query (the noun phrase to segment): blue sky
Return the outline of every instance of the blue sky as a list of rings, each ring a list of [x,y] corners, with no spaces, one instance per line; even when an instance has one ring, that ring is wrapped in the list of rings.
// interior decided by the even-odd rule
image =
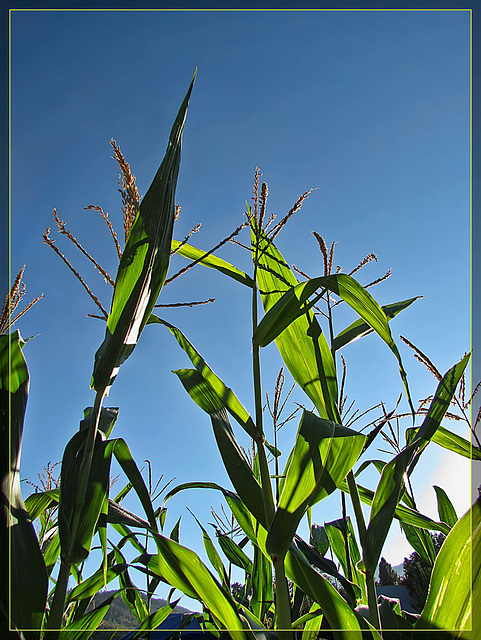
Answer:
[[[277,245],[288,261],[313,276],[322,274],[322,259],[311,231],[321,232],[328,244],[338,240],[334,262],[347,272],[371,251],[379,257],[357,275],[364,284],[393,269],[390,279],[370,290],[382,305],[418,295],[426,296],[392,322],[393,336],[404,335],[427,353],[443,373],[470,348],[470,13],[463,11],[13,11],[12,20],[11,268],[13,277],[25,262],[28,296],[46,296],[19,324],[23,337],[39,334],[25,349],[32,379],[23,443],[22,477],[34,479],[48,461],[57,462],[94,394],[89,388],[93,357],[104,336],[103,322],[85,317],[96,309],[77,281],[41,239],[46,228],[108,308],[112,289],[53,227],[52,207],[81,242],[114,277],[118,258],[101,217],[82,207],[101,204],[121,235],[120,197],[117,191],[118,169],[108,142],[115,137],[134,173],[143,196],[164,154],[169,130],[196,66],[198,73],[187,119],[176,202],[183,208],[173,236],[181,240],[198,221],[203,226],[191,243],[207,250],[241,224],[246,200],[251,199],[254,168],[259,165],[270,189],[268,210],[283,216],[306,189],[315,188],[299,213],[279,236]],[[170,370],[190,366],[185,356],[162,326],[147,327],[136,350],[122,368],[105,404],[121,408],[114,434],[127,440],[139,465],[150,458],[155,475],[180,482],[203,479],[228,484],[212,435],[209,419],[190,400]],[[250,303],[248,291],[219,274],[198,266],[163,290],[162,303],[217,298],[206,307],[162,310],[162,316],[183,330],[213,368],[253,413],[250,350]],[[361,411],[382,400],[391,408],[402,389],[395,360],[385,345],[371,335],[344,349],[348,366],[347,393]],[[436,515],[433,483],[443,486],[462,513],[469,503],[469,466],[432,445],[414,476],[414,488],[428,515]],[[210,521],[210,505],[218,506],[218,496],[197,492],[182,494],[170,502],[168,525],[182,515],[181,541],[202,553],[200,532],[185,508],[189,506],[204,523]],[[435,391],[434,380],[402,343],[400,347],[415,402]],[[263,351],[264,389],[272,389],[280,364],[274,345]],[[330,498],[312,514],[317,523],[340,517],[339,498]],[[245,270],[250,269],[247,253],[229,244],[218,254]],[[409,551],[394,530],[385,557],[397,564]],[[281,449],[287,453],[294,442],[295,421],[282,429]],[[354,318],[341,309],[335,327],[338,333]],[[364,482],[373,488],[377,476],[366,473]],[[171,266],[172,273],[186,262],[179,256]],[[466,436],[459,423],[446,425]],[[300,392],[294,400],[307,402]]]

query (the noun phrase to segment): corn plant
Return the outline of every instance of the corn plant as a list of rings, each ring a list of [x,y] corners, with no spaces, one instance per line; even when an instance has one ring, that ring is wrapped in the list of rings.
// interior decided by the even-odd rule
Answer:
[[[236,640],[265,636],[271,624],[288,640],[299,630],[304,640],[328,633],[339,639],[428,637],[437,628],[443,637],[462,637],[472,622],[469,572],[459,570],[473,552],[474,587],[479,573],[481,502],[459,521],[445,492],[438,490],[439,523],[417,511],[408,479],[430,441],[473,459],[481,457],[480,449],[441,426],[469,360],[468,354],[441,377],[434,395],[420,413],[414,409],[401,355],[391,333],[389,321],[412,304],[415,298],[380,307],[364,286],[352,274],[332,273],[333,245],[329,252],[321,235],[316,235],[324,262],[324,274],[300,282],[273,242],[310,193],[306,191],[278,224],[267,213],[267,184],[258,189],[259,173],[255,175],[254,208],[247,206],[246,221],[209,252],[187,242],[197,227],[182,242],[171,239],[177,210],[174,199],[184,122],[192,83],[173,126],[166,154],[150,188],[140,203],[133,177],[115,142],[114,150],[123,174],[121,187],[126,235],[123,251],[106,213],[97,207],[111,231],[120,261],[115,281],[94,261],[95,266],[114,287],[109,313],[76,272],[106,322],[106,335],[95,356],[91,387],[95,393],[93,406],[86,409],[78,431],[65,446],[59,487],[31,495],[23,506],[19,488],[19,454],[29,377],[19,332],[0,337],[2,440],[7,443],[8,419],[11,423],[11,447],[3,447],[2,487],[4,510],[3,537],[10,536],[12,553],[11,604],[2,592],[2,614],[26,639],[88,637],[100,622],[110,602],[88,611],[89,598],[110,580],[119,578],[122,593],[139,620],[138,636],[159,624],[175,606],[172,600],[162,611],[150,614],[128,572],[131,566],[145,571],[149,595],[161,581],[202,603],[204,625],[217,634],[224,629]],[[153,510],[152,497],[124,440],[110,438],[119,409],[102,407],[121,365],[132,353],[146,323],[167,327],[194,366],[175,372],[192,399],[208,414],[220,454],[233,489],[199,480],[170,489],[163,503],[187,488],[210,488],[222,493],[231,512],[234,529],[243,533],[242,543],[236,543],[229,530],[217,529],[217,541],[229,563],[241,567],[247,577],[244,592],[233,597],[229,573],[205,527],[198,521],[213,573],[192,550],[180,544],[177,524],[169,536],[164,535],[165,509]],[[162,287],[198,263],[213,269],[246,288],[251,298],[252,373],[255,414],[252,418],[232,389],[221,380],[181,330],[152,313]],[[368,433],[353,428],[354,420],[344,409],[344,375],[338,372],[337,352],[358,337],[374,331],[394,354],[413,421],[421,415],[422,423],[406,431],[406,441],[387,464],[362,458],[379,433],[386,433],[397,411],[385,412]],[[397,607],[384,600],[378,607],[373,576],[394,517],[400,521],[412,544],[429,551],[425,530],[440,531],[448,536],[435,561],[428,600],[419,619],[414,623]],[[315,407],[312,411],[303,408],[290,454],[282,469],[275,431],[279,425],[279,386],[273,408],[274,444],[268,442],[263,409],[261,350],[274,341],[293,379]],[[341,500],[342,518],[319,527],[313,524],[308,543],[296,533],[300,523],[323,499],[337,491],[351,499],[358,536]],[[252,276],[213,254],[226,242],[235,239],[244,228],[249,229]],[[360,318],[334,336],[332,318],[335,305],[348,304]],[[114,455],[130,482],[114,499],[110,499],[110,462]],[[83,569],[96,534],[103,554],[100,568],[84,579]],[[146,520],[124,510],[120,503],[131,487],[137,492],[145,512]],[[362,487],[357,476],[371,463],[382,473],[375,491]],[[239,444],[229,418],[233,418],[254,444],[250,461]],[[188,266],[167,279],[169,260],[174,252],[189,260]],[[108,553],[107,524],[122,536]],[[57,228],[85,253],[55,212]],[[121,549],[131,543],[139,554],[130,564]],[[156,544],[152,554],[133,529],[139,529]],[[58,558],[61,564],[53,591],[48,595],[48,585]],[[41,521],[41,549],[31,523],[39,517]],[[329,547],[340,560],[342,571],[325,556]],[[44,240],[69,264],[46,232]],[[372,506],[366,522],[360,502]],[[325,324],[315,313],[324,302]],[[67,592],[69,576],[76,578],[77,586]],[[333,586],[333,579],[342,584],[344,596]],[[47,509],[55,509],[55,515],[47,518]],[[308,600],[307,614],[300,605]]]

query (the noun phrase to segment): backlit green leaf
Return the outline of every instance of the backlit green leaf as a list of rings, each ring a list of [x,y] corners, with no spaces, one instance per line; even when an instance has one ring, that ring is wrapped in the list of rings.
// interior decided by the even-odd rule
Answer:
[[[442,488],[438,486],[434,486],[436,493],[438,504],[438,510],[439,516],[441,521],[445,522],[449,527],[453,527],[459,519],[457,515],[454,507],[446,492]]]
[[[128,235],[117,273],[111,308],[107,321],[105,337],[95,356],[95,361],[91,385],[97,392],[107,390],[114,380],[120,366],[131,354],[147,321],[150,316],[166,277],[169,264],[175,211],[175,191],[180,162],[182,136],[186,114],[194,80],[192,82],[181,106],[171,131],[165,156],[148,191],[142,201],[138,212]]]
[[[419,619],[415,626],[416,630],[427,629],[450,629],[450,638],[470,638],[474,640],[477,636],[476,627],[477,621],[473,620],[472,605],[478,595],[481,584],[481,502],[479,498],[470,510],[454,526],[445,541],[436,559],[431,577],[430,586],[426,603]],[[428,631],[415,633],[423,640],[432,637],[432,632]],[[474,626],[472,635],[467,632]],[[472,565],[472,572],[468,569]]]
[[[396,508],[404,490],[405,476],[411,472],[419,457],[415,457],[416,453],[424,448],[436,431],[446,412],[469,359],[468,354],[447,372],[439,384],[426,416],[414,439],[384,467],[372,504],[363,559],[366,570],[373,574],[379,560],[381,551],[395,513]]]
[[[318,502],[334,491],[345,477],[357,460],[362,450],[365,440],[365,436],[342,426],[316,416],[310,412],[304,410],[293,451],[284,472],[285,480],[283,484],[278,507],[270,528],[267,540],[267,548],[270,554],[279,557],[284,555],[307,508]]]
[[[374,331],[367,323],[360,319],[351,324],[334,338],[332,345],[333,349],[337,351],[348,344]],[[387,320],[389,321],[402,311],[408,307],[414,302],[422,296],[418,296],[413,298],[395,303],[387,305],[381,307],[386,316]]]
[[[260,522],[265,524],[264,506],[261,487],[257,481],[246,457],[235,439],[227,414],[218,396],[212,388],[196,370],[188,369],[175,371],[184,386],[193,400],[210,416],[216,441],[226,470],[236,491],[249,510]]]
[[[253,284],[252,278],[226,261],[214,255],[194,247],[188,244],[184,244],[178,249],[182,242],[172,240],[172,250],[179,249],[175,252],[193,261],[197,261],[207,267],[212,268],[234,279],[243,284],[252,288]]]
[[[312,301],[308,299],[320,288],[331,291],[344,300],[383,340],[387,344],[398,360],[400,373],[413,414],[414,413],[405,371],[403,367],[401,357],[392,337],[387,318],[383,310],[371,295],[353,278],[344,273],[327,276],[321,276],[296,285],[287,290],[269,310],[258,326],[254,336],[255,341],[261,346],[265,346],[273,340],[292,323],[305,316],[323,292]]]
[[[431,438],[431,441],[446,449],[454,452],[464,457],[476,460],[481,460],[481,450],[466,439],[454,433],[440,425]],[[410,428],[406,430],[406,440],[408,444],[417,434],[418,429],[414,428]]]
[[[322,417],[339,423],[340,419],[337,404],[338,389],[335,367],[331,351],[319,324],[312,312],[306,312],[283,327],[284,331],[278,331],[276,335],[276,344],[283,360],[294,379],[313,402]],[[284,295],[299,283],[278,249],[270,242],[265,234],[261,231],[258,252],[257,283],[266,315]],[[255,235],[253,231],[252,238],[254,260],[256,253],[256,244]],[[260,322],[256,332],[257,337],[262,326],[267,316]],[[262,347],[262,342],[258,340]]]

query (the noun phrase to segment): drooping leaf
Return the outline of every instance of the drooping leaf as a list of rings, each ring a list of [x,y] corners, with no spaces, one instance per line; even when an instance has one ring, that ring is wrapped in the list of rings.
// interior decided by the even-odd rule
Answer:
[[[114,553],[116,562],[116,566],[123,565],[125,566],[125,570],[119,573],[119,581],[121,589],[121,595],[122,599],[136,618],[141,623],[149,616],[149,612],[147,606],[138,589],[136,588],[131,579],[125,557],[121,553],[118,548],[114,548]]]
[[[9,335],[0,335],[0,488],[1,494],[0,517],[0,573],[3,578],[0,582],[0,605],[5,612],[10,612],[9,618],[14,628],[31,630],[40,629],[47,599],[48,577],[45,564],[31,520],[22,498],[20,486],[20,456],[25,412],[28,394],[29,376],[25,359],[22,350],[23,342],[19,330]],[[39,631],[25,631],[25,637],[34,639],[39,637]]]
[[[259,521],[265,524],[264,506],[261,486],[256,479],[247,459],[236,441],[226,412],[219,397],[210,385],[196,370],[188,369],[174,371],[175,372],[192,399],[210,416],[216,441],[226,470],[235,489],[248,509]]]
[[[313,313],[309,311],[286,325],[276,334],[276,344],[283,360],[294,379],[313,402],[321,417],[340,423],[340,419],[337,405],[338,393],[336,373],[333,357],[326,339]],[[256,249],[256,232],[252,232],[252,253],[255,261],[257,252],[257,282],[266,315],[286,293],[298,285],[298,281],[281,254],[275,246],[267,237],[264,232],[260,232],[258,247]],[[258,337],[261,325],[265,324],[267,314],[259,323],[256,333]],[[262,347],[262,342],[257,340]]]
[[[318,502],[334,491],[345,477],[357,460],[362,450],[365,440],[365,436],[342,426],[316,416],[310,412],[304,410],[292,454],[289,459],[284,473],[285,477],[277,509],[269,530],[267,541],[267,548],[270,554],[279,557],[284,555],[307,508]]]
[[[435,521],[416,510],[398,503],[393,516],[401,522],[409,524],[416,527],[429,530],[438,531],[446,535],[449,533],[449,527],[444,523]],[[375,495],[373,491],[357,483],[357,487],[361,501],[366,504],[371,506]],[[349,493],[349,488],[347,482],[343,481],[339,487],[344,493]]]
[[[215,374],[192,344],[178,328],[161,319],[156,316],[152,316],[151,322],[160,323],[167,327],[175,338],[180,346],[185,352],[198,372],[206,382],[211,386],[214,393],[218,395],[220,402],[245,430],[251,438],[256,439],[259,435],[252,419],[249,415],[232,390]]]
[[[30,519],[33,521],[48,509],[58,504],[59,496],[59,488],[47,491],[37,492],[29,495],[25,500],[25,507],[29,513]]]
[[[222,584],[230,589],[228,576],[222,561],[212,540],[205,529],[196,516],[192,514],[200,528],[203,535],[203,541],[205,550],[210,561],[220,578]]]
[[[420,458],[414,456],[424,448],[436,431],[446,412],[469,359],[468,354],[447,372],[439,384],[426,416],[414,439],[384,467],[372,504],[363,559],[366,570],[373,573],[379,561],[381,551],[388,532],[398,504],[404,490],[405,475],[410,473],[414,465]]]
[[[435,485],[434,488],[436,492],[437,499],[438,505],[438,510],[439,516],[441,521],[446,522],[447,525],[452,528],[458,520],[458,516],[454,507],[446,492],[440,487]]]
[[[479,498],[473,506],[453,527],[437,556],[431,577],[430,586],[426,603],[419,619],[415,626],[417,636],[423,640],[432,637],[432,631],[421,632],[422,629],[449,629],[451,638],[478,638],[479,624],[473,614],[473,603],[478,603],[481,584],[481,502]],[[468,633],[473,625],[472,634]]]
[[[184,244],[178,249],[182,242],[172,240],[172,250],[177,250],[176,252],[184,257],[193,261],[197,261],[207,267],[212,268],[226,275],[251,288],[253,284],[252,278],[226,261],[212,254],[208,254],[204,251],[194,247],[188,244]]]
[[[175,210],[174,198],[180,162],[182,136],[187,109],[194,82],[193,79],[178,113],[171,131],[165,156],[149,189],[142,200],[140,207],[129,233],[118,269],[110,312],[107,321],[105,338],[96,353],[91,385],[97,392],[107,390],[113,382],[120,366],[131,354],[152,311],[166,277],[169,265]]]
[[[465,457],[475,460],[481,460],[481,450],[469,441],[466,439],[454,433],[440,425],[431,438],[431,441],[446,449]],[[406,430],[406,442],[409,444],[416,435],[419,430],[415,428],[410,428]]]
[[[104,573],[102,567],[89,577],[85,579],[79,584],[67,593],[66,602],[68,603],[93,596],[101,590],[104,586]],[[107,571],[107,583],[113,580],[126,570],[128,564],[116,564],[116,565],[109,567]]]
[[[334,338],[332,345],[333,349],[336,351],[350,343],[373,332],[373,329],[367,323],[360,319],[351,324]],[[386,316],[387,320],[389,321],[413,303],[422,296],[418,296],[413,298],[395,303],[387,305],[381,307]]]
[[[389,347],[397,359],[401,377],[403,381],[408,401],[414,416],[414,410],[407,381],[400,354],[391,334],[387,317],[382,309],[370,293],[354,279],[346,274],[336,274],[328,276],[321,276],[296,285],[287,290],[269,310],[256,329],[254,340],[261,346],[265,346],[275,339],[292,323],[308,314],[313,302],[308,299],[320,288],[331,291],[343,299],[379,336]]]

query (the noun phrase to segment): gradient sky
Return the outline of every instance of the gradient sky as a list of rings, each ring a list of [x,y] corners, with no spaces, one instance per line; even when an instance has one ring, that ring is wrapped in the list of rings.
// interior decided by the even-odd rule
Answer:
[[[78,239],[114,277],[118,258],[103,220],[84,206],[101,204],[121,236],[120,196],[117,190],[118,169],[108,142],[115,137],[134,173],[143,196],[163,156],[170,128],[196,66],[198,73],[188,113],[176,201],[183,207],[173,235],[180,240],[199,221],[203,225],[191,244],[209,249],[242,222],[246,199],[251,199],[254,170],[258,165],[270,189],[268,211],[283,216],[306,189],[316,189],[276,241],[287,260],[312,276],[322,274],[322,259],[311,231],[322,233],[328,244],[337,241],[334,263],[347,272],[371,251],[379,258],[357,274],[364,284],[392,269],[394,275],[370,291],[382,305],[418,295],[425,296],[391,323],[394,338],[404,334],[427,354],[443,373],[470,348],[470,15],[469,11],[13,11],[12,15],[11,276],[26,263],[27,300],[44,292],[45,298],[18,323],[23,337],[40,334],[25,347],[31,378],[22,457],[22,477],[34,480],[46,462],[57,462],[94,395],[89,386],[94,354],[104,336],[103,322],[85,316],[97,309],[72,275],[41,239],[46,228],[108,309],[112,289],[54,228],[53,207]],[[139,465],[149,458],[155,475],[176,481],[208,480],[229,486],[206,416],[192,403],[171,370],[191,365],[170,334],[160,326],[148,326],[131,358],[124,364],[105,405],[121,407],[114,435],[126,438]],[[220,274],[198,266],[161,292],[162,303],[217,298],[206,307],[162,310],[162,316],[185,333],[217,373],[253,413],[250,350],[250,301],[248,291]],[[402,389],[396,361],[385,345],[372,335],[344,349],[348,365],[347,392],[361,412],[382,400],[390,410]],[[443,486],[461,514],[469,505],[469,464],[432,444],[412,478],[421,510],[436,517],[434,483]],[[211,521],[210,506],[220,507],[217,495],[194,490],[170,501],[167,529],[182,515],[181,542],[203,554],[200,531],[185,507],[189,507],[205,523]],[[415,402],[434,392],[435,381],[402,342],[400,348]],[[274,344],[263,351],[264,390],[272,390],[281,363]],[[411,551],[394,524],[384,556],[395,565]],[[340,517],[338,495],[317,506],[312,517],[318,523]],[[250,257],[239,247],[228,245],[218,254],[246,271]],[[289,453],[298,424],[292,421],[281,432],[281,450]],[[342,308],[334,322],[337,333],[355,318]],[[366,472],[362,480],[374,489],[377,474]],[[178,256],[171,263],[171,274],[186,263]],[[445,425],[466,437],[461,422]],[[299,391],[292,398],[310,405]],[[370,457],[387,459],[372,447]],[[134,500],[127,506],[141,513]]]

